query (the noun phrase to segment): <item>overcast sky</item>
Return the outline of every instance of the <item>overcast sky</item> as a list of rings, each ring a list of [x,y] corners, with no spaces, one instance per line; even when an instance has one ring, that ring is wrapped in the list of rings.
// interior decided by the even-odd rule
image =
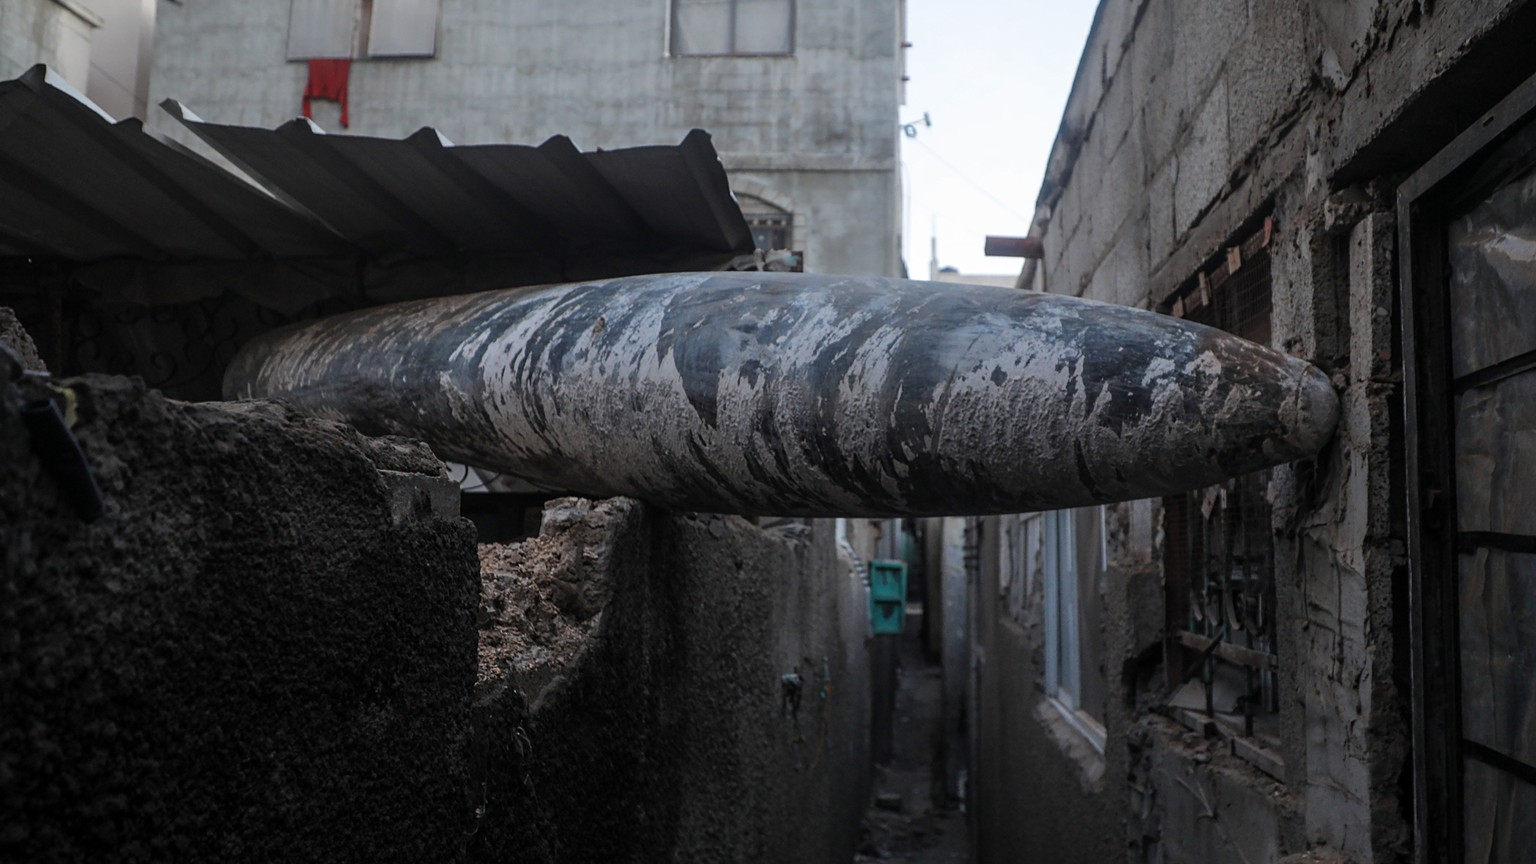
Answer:
[[[931,235],[937,235],[939,263],[970,273],[1017,273],[1021,259],[986,258],[982,250],[986,234],[1023,235],[1027,232],[1048,157],[1097,3],[1093,0],[908,0],[908,90],[901,121],[917,124],[917,138],[902,137],[905,199],[904,253],[913,278],[927,278]],[[920,123],[924,111],[931,117],[931,128]]]

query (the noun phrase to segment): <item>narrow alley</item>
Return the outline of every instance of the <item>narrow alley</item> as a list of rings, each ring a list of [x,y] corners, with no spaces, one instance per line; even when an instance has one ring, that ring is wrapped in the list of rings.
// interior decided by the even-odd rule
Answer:
[[[921,641],[922,614],[916,604],[909,607],[905,631],[899,638],[891,759],[876,767],[873,801],[862,826],[863,837],[854,863],[883,862],[890,864],[957,864],[970,860],[967,828],[962,804],[944,786],[942,764],[942,666],[925,657]]]
[[[1536,1],[972,0],[0,0],[0,864],[269,864],[1530,864],[1536,841],[1536,54]]]

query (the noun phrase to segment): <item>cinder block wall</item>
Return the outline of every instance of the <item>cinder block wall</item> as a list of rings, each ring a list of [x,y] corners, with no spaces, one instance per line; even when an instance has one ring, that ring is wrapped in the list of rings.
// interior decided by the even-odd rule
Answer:
[[[1102,604],[1105,659],[1107,747],[1101,756],[1077,745],[1041,712],[1043,665],[1038,600],[1023,625],[1010,621],[997,598],[997,520],[987,520],[994,542],[982,575],[980,734],[975,827],[982,861],[1003,862],[1034,848],[1058,861],[1260,861],[1319,848],[1354,862],[1399,861],[1409,848],[1408,750],[1402,528],[1392,504],[1402,498],[1396,355],[1393,186],[1536,68],[1536,59],[1517,45],[1533,19],[1530,3],[1432,4],[1415,2],[1283,3],[1103,0],[1088,40],[1038,203],[1037,224],[1045,259],[1028,273],[1035,288],[1154,309],[1271,217],[1272,345],[1323,367],[1341,391],[1343,412],[1338,435],[1317,459],[1275,471],[1268,492],[1274,515],[1281,693],[1278,779],[1158,715],[1143,681],[1163,633],[1162,508],[1155,500],[1118,505],[1108,512],[1110,567],[1093,601]]]

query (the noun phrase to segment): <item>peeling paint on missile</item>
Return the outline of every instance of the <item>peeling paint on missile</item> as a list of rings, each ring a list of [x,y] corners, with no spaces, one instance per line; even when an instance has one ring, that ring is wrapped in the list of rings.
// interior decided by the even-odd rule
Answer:
[[[1166,495],[1316,453],[1332,433],[1339,409],[1326,375],[1302,361],[1203,326],[1126,307],[1002,288],[802,274],[704,273],[645,276],[426,300],[366,310],[276,331],[248,344],[225,376],[230,397],[276,396],[371,432],[424,438],[443,457],[501,471],[545,488],[595,495],[628,495],[683,510],[782,515],[904,515],[1015,512]]]

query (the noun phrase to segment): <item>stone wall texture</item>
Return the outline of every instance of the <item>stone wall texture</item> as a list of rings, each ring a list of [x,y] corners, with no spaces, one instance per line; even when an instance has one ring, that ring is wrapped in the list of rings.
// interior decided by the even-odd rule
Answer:
[[[738,517],[668,514],[625,499],[610,499],[572,520],[546,521],[545,536],[555,535],[573,551],[603,550],[578,583],[604,579],[612,593],[592,640],[549,683],[523,690],[517,684],[548,676],[512,674],[483,686],[479,706],[486,725],[526,735],[525,757],[491,767],[476,860],[631,861],[849,861],[858,842],[858,823],[869,795],[870,688],[866,589],[849,561],[836,553],[831,521],[789,522],[764,530]],[[786,710],[780,681],[788,673],[802,677],[800,710]],[[527,809],[544,819],[533,843],[520,809]],[[548,847],[552,858],[519,858],[516,849]]]
[[[975,770],[977,844],[983,861],[1013,861],[1013,849],[1056,848],[1085,861],[1254,862],[1310,852],[1357,862],[1405,861],[1411,842],[1405,601],[1405,528],[1393,502],[1402,500],[1401,358],[1395,356],[1394,186],[1536,69],[1536,58],[1518,47],[1536,21],[1530,2],[1451,4],[1399,0],[1335,3],[1283,3],[1105,0],[1098,10],[1038,202],[1036,226],[1045,259],[1021,280],[1029,287],[1155,309],[1223,261],[1228,250],[1271,223],[1272,345],[1317,364],[1332,376],[1344,407],[1338,433],[1317,458],[1274,471],[1266,494],[1274,513],[1280,703],[1276,748],[1269,759],[1240,759],[1225,738],[1211,740],[1165,717],[1162,505],[1148,500],[1108,508],[1109,564],[1090,602],[1100,605],[1104,658],[1105,704],[1091,706],[1108,730],[1102,754],[1044,713],[1044,649],[1038,597],[1018,622],[1000,598],[997,541],[1009,516],[985,521],[993,536],[980,575],[978,752],[989,754]]]

